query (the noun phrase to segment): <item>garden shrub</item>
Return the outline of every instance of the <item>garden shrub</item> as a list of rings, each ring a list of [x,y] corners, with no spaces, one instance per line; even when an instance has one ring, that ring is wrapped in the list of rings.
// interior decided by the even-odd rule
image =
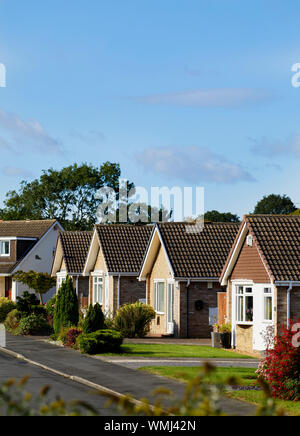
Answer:
[[[31,314],[27,316],[22,318],[21,319],[19,325],[16,330],[14,334],[27,335],[45,334],[50,332],[50,326],[42,315]]]
[[[81,352],[84,353],[93,355],[94,354],[99,354],[111,352],[115,353],[119,353],[123,340],[122,334],[115,330],[101,330],[88,334],[83,334],[78,337],[77,341],[77,345]]]
[[[74,288],[72,279],[68,276],[66,280],[62,284],[58,292],[57,296],[57,300],[55,306],[53,324],[54,330],[57,335],[59,334],[62,327],[69,327],[78,325],[79,318],[78,299]]]
[[[52,317],[54,316],[55,305],[56,303],[57,297],[55,294],[46,304],[46,310],[48,315]]]
[[[124,337],[131,338],[139,337],[141,338],[146,336],[150,329],[150,325],[151,321],[155,318],[155,311],[151,306],[138,302],[133,304],[124,305],[117,313],[114,322],[116,330],[117,329],[121,332]]]
[[[16,308],[16,307],[15,303],[8,299],[9,298],[1,297],[0,300],[0,323],[3,323],[10,312]]]
[[[101,307],[97,302],[94,306],[90,305],[86,316],[83,323],[83,332],[86,334],[98,331],[103,329],[104,327],[104,316]]]
[[[16,307],[18,311],[28,315],[34,312],[35,307],[40,305],[40,302],[36,295],[28,292],[29,291],[25,291],[21,297],[17,297],[16,300],[17,300]]]
[[[20,312],[16,309],[14,309],[8,314],[4,323],[6,329],[11,332],[13,331],[19,326],[21,318],[22,318],[22,313]]]
[[[284,327],[283,326],[279,335],[275,337],[273,349],[268,349],[266,352],[266,358],[261,361],[257,374],[267,382],[270,386],[273,396],[280,399],[298,401],[300,400],[300,347],[295,347],[292,341],[296,333]]]
[[[76,341],[78,337],[82,334],[82,330],[76,328],[72,328],[68,330],[64,344],[67,347],[72,348],[76,345]]]

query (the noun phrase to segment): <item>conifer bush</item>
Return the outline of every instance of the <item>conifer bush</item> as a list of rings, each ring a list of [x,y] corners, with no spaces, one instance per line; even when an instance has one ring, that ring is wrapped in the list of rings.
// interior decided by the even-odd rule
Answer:
[[[95,332],[104,328],[104,324],[105,320],[101,307],[97,302],[94,306],[90,305],[85,320],[84,318],[83,327],[83,333],[87,334]]]
[[[78,299],[74,288],[72,278],[68,277],[62,284],[58,292],[55,307],[54,314],[53,327],[56,335],[58,335],[63,327],[77,326],[79,321],[79,316]]]
[[[3,323],[10,312],[16,308],[15,303],[10,300],[9,299],[4,297],[0,297],[0,323]]]

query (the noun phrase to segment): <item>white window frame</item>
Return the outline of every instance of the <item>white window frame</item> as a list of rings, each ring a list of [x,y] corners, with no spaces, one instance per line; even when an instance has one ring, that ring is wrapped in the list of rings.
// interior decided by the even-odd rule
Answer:
[[[0,256],[3,257],[10,257],[11,246],[10,241],[11,240],[8,240],[0,239]],[[8,244],[8,253],[2,253],[2,244]]]
[[[236,284],[235,289],[235,307],[236,315],[235,313],[236,320],[236,324],[243,325],[253,325],[254,323],[254,292],[253,285],[249,284]],[[252,321],[246,321],[246,298],[248,297],[252,297],[253,304],[253,308]],[[239,320],[239,299],[242,298],[243,300],[243,320]],[[243,292],[241,295],[239,292],[240,288],[243,288]],[[246,289],[250,289],[251,287],[251,292],[250,292],[245,293]]]
[[[65,272],[59,272],[61,273],[57,273],[57,291],[59,290],[63,282],[66,281],[67,275],[67,273]]]
[[[93,305],[95,305],[97,303],[103,306],[104,294],[104,279],[103,275],[94,275],[92,276],[93,286]],[[96,300],[95,295],[96,294],[95,289],[96,285],[97,287],[101,286],[101,297],[103,298]],[[97,291],[97,299],[99,296],[99,290],[98,288]]]
[[[270,287],[265,286],[263,290],[263,322],[272,324],[274,321],[274,296],[273,287],[270,286]],[[272,316],[271,320],[265,318],[265,308],[266,300],[267,298],[271,298]],[[266,290],[270,291],[271,292],[266,292]]]
[[[155,280],[154,281],[154,309],[156,313],[160,315],[164,315],[165,313],[165,305],[166,289],[166,285],[165,280],[159,279]],[[162,309],[158,307],[158,300],[159,302],[158,295],[158,291],[159,289],[158,284],[163,284],[164,286],[164,294],[163,307],[163,311],[157,309]]]

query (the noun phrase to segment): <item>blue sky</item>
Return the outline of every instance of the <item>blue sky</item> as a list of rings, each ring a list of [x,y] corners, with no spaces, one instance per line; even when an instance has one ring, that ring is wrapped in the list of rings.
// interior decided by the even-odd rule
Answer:
[[[106,161],[120,162],[123,175],[141,186],[205,186],[206,208],[242,214],[252,211],[257,201],[264,195],[272,193],[288,194],[300,208],[300,176],[299,172],[300,150],[300,88],[291,87],[292,65],[300,61],[299,2],[266,1],[262,0],[248,2],[212,0],[163,1],[155,0],[43,0],[0,0],[0,62],[7,67],[7,87],[0,89],[0,203],[8,190],[17,188],[20,181],[38,177],[42,169],[63,167],[75,162],[90,162],[97,166]]]

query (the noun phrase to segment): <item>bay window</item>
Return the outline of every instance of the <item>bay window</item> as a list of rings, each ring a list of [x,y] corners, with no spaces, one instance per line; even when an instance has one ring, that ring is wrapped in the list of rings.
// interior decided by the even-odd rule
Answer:
[[[101,305],[103,305],[103,277],[98,276],[94,276],[96,277],[93,277],[93,294],[94,304],[98,303]]]
[[[154,285],[155,289],[154,296],[154,308],[157,313],[161,313],[163,314],[165,310],[165,283],[161,281],[162,282],[155,282]]]
[[[253,291],[252,287],[241,286],[237,286],[236,293],[236,319],[238,322],[249,323],[253,322]]]

